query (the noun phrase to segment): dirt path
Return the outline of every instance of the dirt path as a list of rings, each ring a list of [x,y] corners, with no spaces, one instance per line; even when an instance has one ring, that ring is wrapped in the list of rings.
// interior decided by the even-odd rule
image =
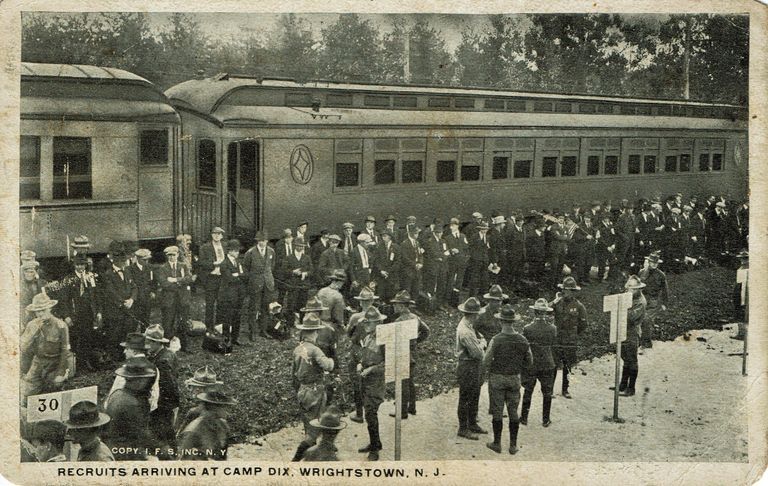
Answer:
[[[693,331],[688,339],[680,338],[670,342],[655,342],[653,348],[640,357],[638,393],[634,398],[620,398],[620,415],[626,422],[619,424],[606,420],[612,416],[613,392],[607,389],[613,383],[614,359],[612,355],[579,364],[571,381],[572,400],[568,400],[557,394],[552,407],[552,425],[548,428],[541,427],[541,393],[536,390],[528,426],[521,426],[518,455],[496,454],[485,447],[488,436],[481,436],[480,442],[456,438],[456,409],[458,390],[454,390],[418,403],[418,415],[403,421],[402,456],[404,460],[448,460],[452,459],[554,461],[681,461],[747,462],[746,378],[741,376],[741,356],[728,356],[741,351],[742,342],[730,339],[731,331]],[[289,461],[302,436],[301,426],[292,426],[260,438],[262,445],[240,444],[230,448],[229,460]],[[366,456],[355,451],[368,443],[365,424],[350,423],[337,440],[340,460],[363,460]],[[383,447],[381,460],[393,459],[394,419],[387,415],[395,409],[392,402],[382,404],[379,413]],[[490,430],[487,393],[485,385],[481,396],[479,422]],[[508,434],[505,427],[502,443],[503,451],[507,448]],[[560,374],[554,389],[560,390]]]

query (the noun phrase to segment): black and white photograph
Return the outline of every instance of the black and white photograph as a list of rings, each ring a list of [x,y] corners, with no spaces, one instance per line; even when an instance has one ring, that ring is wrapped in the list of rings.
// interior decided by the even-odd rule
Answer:
[[[3,247],[11,306],[4,329],[5,419],[10,463],[0,471],[11,483],[214,482],[289,484],[434,483],[753,484],[765,470],[765,310],[748,263],[764,249],[765,225],[749,208],[765,203],[755,175],[765,148],[758,102],[765,106],[764,53],[766,6],[749,2],[656,8],[642,1],[643,11],[586,3],[576,12],[544,12],[496,3],[494,9],[407,7],[270,4],[269,9],[243,2],[205,12],[195,3],[157,8],[16,5],[13,45],[2,64],[19,111],[3,115],[13,141],[4,149],[6,226]],[[567,465],[588,476],[606,467],[605,477],[570,479]]]

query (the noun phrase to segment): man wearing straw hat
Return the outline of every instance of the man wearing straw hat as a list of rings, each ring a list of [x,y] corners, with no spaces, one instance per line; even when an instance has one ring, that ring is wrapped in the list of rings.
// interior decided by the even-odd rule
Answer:
[[[70,375],[68,360],[69,340],[69,331],[66,323],[51,314],[51,309],[58,304],[56,300],[51,299],[44,292],[36,295],[26,309],[29,313],[34,313],[35,318],[26,324],[25,328],[20,337],[20,348],[23,360],[28,359],[31,365],[23,377],[21,385],[21,404],[24,405],[28,396],[55,390],[60,388]]]
[[[557,368],[553,356],[552,349],[557,343],[557,328],[548,318],[548,313],[553,311],[545,298],[538,298],[534,305],[529,307],[534,310],[534,321],[523,329],[523,335],[529,342],[533,358],[533,365],[527,370],[523,379],[523,384],[525,388],[520,419],[520,424],[527,425],[529,411],[537,379],[541,386],[543,398],[542,425],[547,428],[551,423],[550,416],[553,386]]]
[[[219,390],[224,382],[217,379],[217,375],[207,366],[195,370],[193,376],[185,381],[185,385],[193,398],[201,393]],[[177,432],[182,432],[188,424],[200,416],[203,410],[203,406],[199,403],[187,411],[183,418],[178,424]]]
[[[501,435],[503,427],[503,418],[505,404],[509,415],[509,424],[510,438],[509,453],[514,455],[517,451],[517,439],[519,428],[517,409],[520,399],[521,373],[533,364],[533,360],[529,344],[525,337],[518,333],[514,327],[514,323],[520,321],[512,305],[506,304],[493,316],[501,322],[501,332],[493,337],[484,356],[484,368],[488,373],[488,390],[492,419],[493,441],[487,443],[487,447],[497,453],[501,452]]]
[[[316,313],[312,312],[307,314],[300,324],[295,325],[300,331],[300,341],[293,352],[292,377],[304,427],[305,435],[298,447],[292,461],[300,461],[303,457],[306,450],[315,445],[318,435],[318,430],[309,423],[314,419],[319,418],[326,405],[326,389],[324,383],[324,372],[331,372],[334,368],[334,360],[328,357],[316,343],[319,331],[323,329],[323,324]]]
[[[638,355],[638,351],[639,343],[644,321],[646,318],[646,301],[642,289],[647,286],[636,275],[630,276],[625,285],[625,289],[632,292],[633,296],[632,305],[627,314],[627,321],[626,340],[622,342],[621,349],[621,357],[623,361],[623,367],[619,390],[623,396],[634,396],[636,381],[639,372]]]
[[[369,288],[364,287],[357,296],[353,298],[359,302],[361,311],[351,315],[346,330],[347,335],[350,340],[350,359],[348,365],[348,370],[352,384],[353,394],[353,399],[355,407],[355,414],[350,417],[351,420],[358,423],[364,423],[363,411],[362,384],[359,375],[356,370],[357,363],[359,362],[361,349],[360,343],[366,331],[364,326],[365,314],[378,298]]]
[[[182,452],[179,460],[227,460],[229,437],[229,427],[226,420],[229,407],[238,403],[221,391],[215,390],[201,393],[196,396],[202,407],[202,413],[188,425],[184,429],[179,435],[178,442],[178,450]]]
[[[371,306],[365,313],[365,334],[359,343],[361,348],[359,361],[355,370],[360,374],[362,385],[364,414],[369,437],[369,444],[357,450],[361,453],[368,453],[368,459],[376,462],[379,458],[379,452],[382,448],[379,431],[378,410],[384,399],[385,392],[384,371],[384,351],[383,346],[378,345],[376,339],[376,326],[385,320],[386,316],[380,313],[375,307]]]
[[[159,395],[157,409],[150,412],[150,427],[160,441],[167,446],[173,447],[175,440],[174,424],[180,404],[180,395],[178,383],[178,360],[175,354],[165,345],[170,342],[164,335],[164,329],[159,325],[155,324],[147,328],[144,334],[148,348],[147,357],[155,366],[159,374]]]
[[[563,290],[557,294],[557,298],[551,303],[554,310],[554,320],[557,331],[558,344],[555,348],[555,353],[556,366],[562,365],[562,380],[561,393],[566,398],[570,398],[568,376],[571,369],[578,361],[577,357],[578,345],[578,337],[587,327],[587,317],[586,308],[577,298],[575,293],[581,290],[573,276],[568,276],[557,286]]]
[[[402,419],[407,419],[409,414],[416,415],[416,387],[414,377],[414,372],[416,365],[416,346],[424,341],[428,338],[430,330],[428,326],[416,315],[411,312],[411,307],[415,302],[406,290],[402,290],[390,301],[394,306],[394,311],[397,316],[395,322],[411,320],[416,320],[418,324],[417,338],[410,341],[410,374],[409,378],[403,380],[402,389],[402,411],[401,415]],[[396,413],[391,413],[390,416],[396,416]]]
[[[662,261],[657,251],[648,255],[645,259],[647,265],[638,272],[638,278],[647,286],[643,292],[647,300],[646,317],[643,322],[642,333],[640,344],[646,348],[652,348],[652,335],[655,321],[660,312],[665,311],[669,293],[667,279],[665,273],[658,268]]]
[[[99,428],[111,421],[109,415],[99,412],[97,405],[89,401],[81,401],[76,403],[70,408],[69,417],[64,423],[68,429],[68,434],[74,443],[79,444],[77,462],[107,462],[116,461],[109,447],[99,439]]]
[[[454,354],[458,361],[456,372],[459,389],[459,394],[457,412],[459,424],[458,436],[472,440],[478,440],[477,434],[488,433],[477,424],[478,405],[482,380],[480,371],[486,345],[486,339],[476,331],[476,325],[482,308],[478,298],[471,297],[457,307],[464,314],[457,326]]]
[[[317,419],[310,421],[311,426],[320,431],[320,442],[306,451],[303,460],[307,462],[338,461],[337,453],[337,449],[334,443],[337,436],[338,432],[346,427],[346,423],[340,419],[341,413],[336,407],[331,406]]]

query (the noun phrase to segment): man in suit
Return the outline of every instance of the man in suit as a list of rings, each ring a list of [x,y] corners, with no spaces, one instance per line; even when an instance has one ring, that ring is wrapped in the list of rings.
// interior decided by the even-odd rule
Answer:
[[[125,253],[123,244],[113,240],[109,247],[109,264],[100,275],[101,307],[105,324],[104,330],[108,352],[119,362],[122,358],[122,350],[119,345],[125,335],[137,329],[138,323],[134,317],[132,309],[138,294],[138,289],[132,278],[131,273],[127,271],[128,257]]]
[[[606,266],[615,266],[616,235],[608,213],[601,214],[601,222],[596,231],[600,232],[595,236],[596,244],[596,256],[597,276],[598,282],[606,278],[605,270]]]
[[[448,230],[443,237],[449,252],[447,259],[447,274],[446,293],[452,292],[457,294],[464,289],[464,278],[469,257],[468,252],[469,244],[465,235],[460,230],[460,221],[455,217],[451,218]]]
[[[433,222],[432,228],[421,242],[424,252],[423,256],[424,262],[424,281],[423,288],[443,304],[447,302],[450,294],[445,290],[453,290],[447,288],[446,282],[447,272],[447,259],[450,254],[447,244],[443,238],[443,229],[444,225],[442,220],[435,218]]]
[[[315,280],[318,287],[326,286],[328,277],[336,270],[342,270],[346,272],[349,266],[349,258],[345,252],[339,248],[339,244],[342,238],[335,234],[328,236],[328,247],[320,256],[319,261],[316,266],[315,276]]]
[[[161,320],[163,329],[167,332],[168,339],[178,336],[181,348],[179,352],[189,352],[187,346],[186,325],[189,314],[191,295],[190,286],[193,280],[187,266],[178,262],[179,249],[175,246],[169,246],[163,250],[168,261],[157,269],[156,274],[158,285],[158,299],[161,311]]]
[[[394,243],[394,235],[387,228],[381,232],[381,245],[377,245],[377,273],[376,280],[380,295],[386,300],[393,298],[400,287],[400,277],[401,251],[399,245]]]
[[[640,257],[646,257],[653,249],[653,235],[655,226],[658,222],[653,214],[652,207],[648,202],[643,205],[642,211],[637,218],[637,229],[639,230],[637,234],[637,251]]]
[[[220,265],[224,261],[226,252],[223,245],[224,230],[220,227],[214,227],[211,232],[211,240],[207,242],[200,247],[198,264],[200,281],[205,293],[205,324],[208,331],[212,330],[217,320],[217,308],[218,290],[220,285],[221,277]]]
[[[468,277],[468,290],[470,295],[477,297],[489,287],[489,274],[488,267],[490,263],[490,247],[487,234],[490,226],[484,221],[482,221],[475,226],[475,233],[468,235],[468,240],[469,244],[468,248],[469,260],[467,269]]]
[[[618,262],[622,269],[627,270],[629,269],[634,257],[635,236],[638,231],[635,220],[634,209],[634,205],[627,200],[622,200],[621,205],[621,212],[616,222],[615,228],[617,236],[617,243],[616,254]]]
[[[506,220],[503,215],[493,216],[492,223],[493,227],[488,232],[489,253],[490,263],[502,267],[506,262],[506,243],[505,232]],[[492,282],[497,284],[501,282],[501,273],[496,274],[492,273],[490,275]]]
[[[236,238],[226,242],[224,246],[226,251],[226,258],[220,264],[221,281],[217,299],[221,307],[219,314],[219,320],[223,325],[223,335],[235,345],[240,345],[239,336],[241,316],[240,312],[246,293],[247,278],[242,265],[238,260],[242,244]]]
[[[283,270],[281,273],[288,276],[287,283],[288,288],[286,298],[286,310],[290,316],[298,315],[299,309],[307,302],[311,279],[312,279],[313,267],[311,259],[305,251],[306,245],[304,238],[296,238],[293,242],[293,253],[285,258],[283,262]]]
[[[365,228],[363,232],[364,233],[369,235],[374,243],[374,244],[378,245],[380,242],[379,232],[375,229],[376,221],[375,217],[371,215],[366,217],[364,224],[365,224]]]
[[[561,214],[556,214],[557,221],[551,225],[549,229],[550,241],[549,253],[550,271],[550,283],[552,287],[559,283],[568,249],[568,235],[565,228],[565,217]]]
[[[134,309],[134,316],[139,320],[142,332],[148,326],[150,321],[152,301],[155,297],[155,290],[156,284],[154,280],[154,272],[150,266],[151,252],[147,249],[139,249],[134,252],[135,260],[129,265],[128,269],[137,287],[137,297],[133,307]]]
[[[256,244],[246,252],[243,262],[243,268],[249,278],[249,286],[248,293],[250,298],[249,303],[250,327],[250,339],[254,342],[257,329],[262,337],[271,337],[267,332],[268,321],[266,314],[267,306],[275,297],[275,282],[273,274],[275,266],[275,251],[269,246],[267,237],[264,232],[260,231],[255,235]]]
[[[360,233],[357,238],[357,244],[352,252],[350,256],[350,275],[352,288],[351,291],[355,292],[364,287],[368,286],[375,271],[374,269],[375,261],[373,250],[375,249],[375,244],[369,233]]]
[[[591,214],[587,213],[583,215],[583,222],[580,226],[580,230],[576,229],[576,233],[581,233],[582,240],[577,240],[576,244],[581,246],[581,258],[578,260],[576,273],[582,284],[588,284],[591,268],[595,261],[595,238],[597,229],[595,223],[592,219]],[[574,235],[574,240],[577,238]]]
[[[407,237],[400,246],[400,250],[402,259],[401,272],[401,286],[402,290],[407,290],[411,296],[418,296],[421,291],[421,283],[423,263],[423,250],[418,240],[420,230],[415,224],[406,226]]]
[[[275,246],[275,263],[274,274],[276,280],[277,300],[283,303],[288,289],[287,283],[290,276],[284,273],[284,263],[288,256],[293,254],[293,234],[290,228],[283,229],[283,238],[278,241]]]
[[[342,227],[343,231],[341,238],[341,243],[340,247],[344,252],[347,256],[351,258],[352,251],[356,245],[356,241],[353,233],[354,229],[354,225],[349,222],[345,222]]]
[[[703,205],[696,205],[695,212],[691,217],[691,224],[689,229],[690,241],[690,251],[689,256],[696,258],[700,258],[704,253],[706,240],[707,224]]]
[[[396,226],[397,220],[394,215],[390,215],[384,220],[385,226],[384,230],[389,231],[392,235],[392,242],[398,244],[401,242],[403,237],[400,230]]]
[[[541,283],[544,277],[546,257],[545,246],[545,237],[546,221],[543,219],[538,219],[532,225],[531,231],[526,231],[525,236],[526,259],[528,266],[528,272],[529,278],[537,282]]]
[[[521,278],[524,274],[524,267],[526,259],[526,248],[525,241],[526,231],[523,225],[523,219],[522,214],[518,211],[514,211],[510,217],[504,232],[505,245],[506,251],[506,260],[501,264],[503,274],[507,279],[509,287],[513,289],[517,287]]]
[[[318,266],[322,253],[329,248],[329,231],[326,229],[322,229],[320,232],[320,237],[316,243],[311,246],[309,253],[312,264],[316,267]]]

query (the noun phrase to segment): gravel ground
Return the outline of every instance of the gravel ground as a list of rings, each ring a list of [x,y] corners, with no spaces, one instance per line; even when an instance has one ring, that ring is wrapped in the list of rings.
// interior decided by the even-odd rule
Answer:
[[[227,389],[240,402],[232,411],[231,425],[235,443],[258,443],[258,438],[297,422],[298,414],[290,377],[290,359],[295,340],[280,341],[259,339],[253,344],[241,338],[245,345],[237,348],[228,356],[216,355],[200,349],[200,337],[192,340],[193,353],[180,355],[180,382],[190,377],[195,369],[207,364],[218,372]],[[718,267],[712,267],[677,275],[669,275],[670,295],[669,310],[657,320],[659,325],[654,338],[661,341],[671,340],[692,329],[720,329],[724,323],[734,321],[730,294],[735,275],[734,270]],[[416,378],[419,385],[418,400],[442,394],[455,388],[453,344],[459,313],[455,311],[438,311],[435,315],[423,317],[431,330],[430,338],[418,348]],[[589,313],[589,327],[581,338],[579,360],[588,360],[604,355],[614,348],[608,344],[608,315],[599,311],[602,307],[602,297],[609,291],[607,282],[588,286],[579,294]],[[108,391],[114,377],[110,371],[81,375],[72,380],[70,388],[98,384],[101,396]],[[515,304],[523,317],[529,318],[531,299],[522,298]],[[202,293],[197,293],[194,300],[192,316],[202,316]],[[349,386],[343,384],[338,389],[343,401],[352,401]],[[191,398],[185,393],[181,407],[186,410],[191,404]],[[344,340],[339,355],[344,359],[348,343]]]

